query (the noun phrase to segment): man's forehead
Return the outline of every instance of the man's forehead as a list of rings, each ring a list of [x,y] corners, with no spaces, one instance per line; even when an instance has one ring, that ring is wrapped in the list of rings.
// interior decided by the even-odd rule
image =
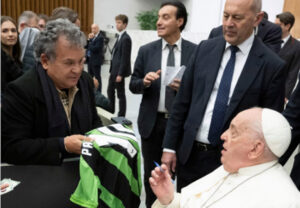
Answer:
[[[252,4],[253,4],[253,0],[227,0],[224,7],[224,12],[227,12],[234,11],[238,13],[244,13],[246,11],[250,11]],[[240,9],[244,8],[243,9],[243,10]]]
[[[261,120],[261,109],[257,108],[252,108],[254,109],[249,109],[241,112],[232,120],[231,124],[234,124],[235,126],[242,125],[251,125],[251,122],[256,122]]]

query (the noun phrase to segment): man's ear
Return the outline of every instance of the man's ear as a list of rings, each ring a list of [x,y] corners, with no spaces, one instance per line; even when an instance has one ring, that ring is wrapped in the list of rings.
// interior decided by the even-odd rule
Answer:
[[[50,60],[49,59],[45,53],[42,53],[40,57],[40,61],[44,69],[47,70],[49,68],[49,64]]]
[[[21,31],[27,27],[27,23],[23,22],[19,24],[19,31],[18,29],[19,33],[23,32]]]
[[[251,150],[248,154],[249,159],[254,160],[260,157],[264,152],[265,145],[263,141],[262,143],[262,141],[257,139],[257,141],[256,139],[253,143],[253,146]]]
[[[264,14],[263,12],[258,12],[260,13],[257,13],[255,18],[255,22],[254,25],[255,23],[254,27],[258,26],[261,21],[262,21]]]
[[[180,28],[183,24],[184,23],[184,19],[182,18],[178,18],[177,20],[178,28]]]

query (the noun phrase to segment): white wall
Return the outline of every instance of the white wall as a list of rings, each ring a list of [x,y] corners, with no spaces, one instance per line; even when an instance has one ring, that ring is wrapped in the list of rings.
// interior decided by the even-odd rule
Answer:
[[[269,16],[269,21],[274,22],[277,14],[281,13],[283,9],[284,4],[284,0],[263,0],[262,3],[262,10],[267,12]]]
[[[136,16],[138,12],[151,10],[155,8],[159,8],[160,4],[161,4],[162,0],[94,0],[94,22],[98,24],[99,25],[101,29],[105,30],[109,29],[108,25],[116,26],[115,25],[115,17],[119,14],[125,14],[128,16],[129,20],[128,29],[139,29],[139,26],[137,21],[135,17]]]

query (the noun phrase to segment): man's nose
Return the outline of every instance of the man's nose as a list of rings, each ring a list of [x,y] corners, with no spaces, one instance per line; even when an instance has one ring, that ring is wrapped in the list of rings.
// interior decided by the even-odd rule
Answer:
[[[158,18],[156,25],[157,23],[157,25],[161,25],[161,18]]]
[[[233,17],[228,17],[228,19],[224,20],[224,25],[230,27],[228,26],[233,26],[234,24],[232,18]]]
[[[227,139],[228,131],[227,129],[224,133],[223,131],[223,133],[220,138],[221,138],[221,140],[225,141]]]

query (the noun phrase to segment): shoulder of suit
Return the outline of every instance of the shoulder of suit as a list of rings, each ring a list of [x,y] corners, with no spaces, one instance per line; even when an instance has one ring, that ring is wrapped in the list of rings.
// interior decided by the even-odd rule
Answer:
[[[23,92],[22,94],[31,95],[33,91],[34,92],[39,91],[41,88],[40,80],[36,69],[34,68],[29,70],[20,77],[7,85],[18,91]]]
[[[157,40],[156,40],[141,46],[140,49],[141,50],[150,50],[155,49],[160,46],[162,45],[162,41],[163,40],[159,39]]]
[[[186,40],[182,38],[182,44],[183,44],[190,47],[195,47],[198,45],[188,40]]]
[[[256,37],[255,38],[253,44],[251,48],[250,53],[255,53],[259,56],[262,57],[269,62],[274,66],[279,65],[284,65],[285,63],[275,52],[266,46],[260,38]]]

